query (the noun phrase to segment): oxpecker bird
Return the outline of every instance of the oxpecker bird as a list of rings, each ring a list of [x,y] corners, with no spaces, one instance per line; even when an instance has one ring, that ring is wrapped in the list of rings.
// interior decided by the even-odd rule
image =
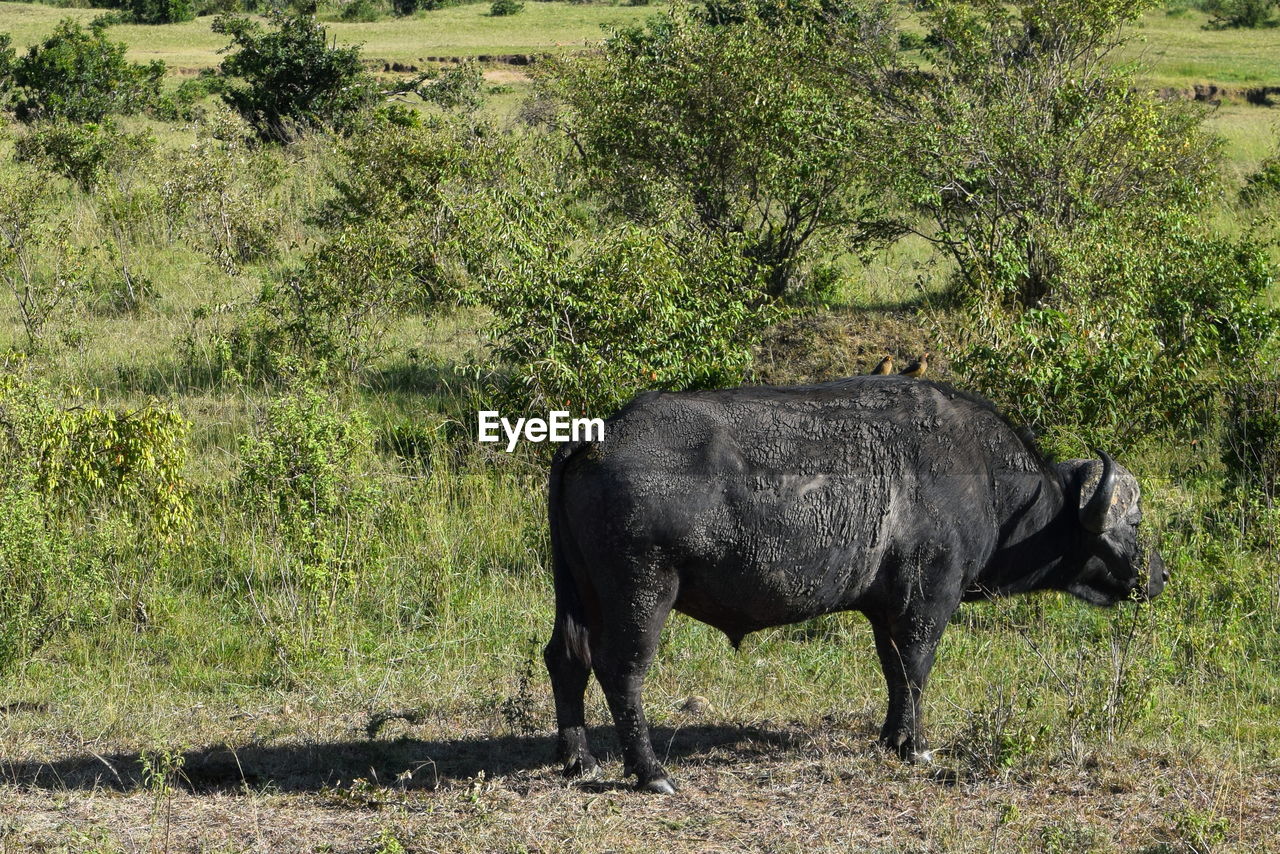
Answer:
[[[911,377],[921,377],[927,372],[929,352],[925,352],[916,360],[912,362],[904,369],[900,373],[903,375]]]
[[[871,372],[872,375],[886,375],[892,373],[893,369],[893,359],[891,355],[886,355],[875,367]]]

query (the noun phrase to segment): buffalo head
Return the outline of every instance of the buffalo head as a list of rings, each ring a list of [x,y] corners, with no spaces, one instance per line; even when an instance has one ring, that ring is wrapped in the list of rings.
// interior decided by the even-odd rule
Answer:
[[[1169,577],[1160,554],[1148,540],[1141,528],[1140,488],[1133,474],[1102,451],[1100,460],[1073,460],[1058,465],[1069,495],[1074,497],[1080,550],[1077,572],[1065,589],[1079,598],[1096,605],[1110,605],[1133,598],[1150,599],[1160,594]]]

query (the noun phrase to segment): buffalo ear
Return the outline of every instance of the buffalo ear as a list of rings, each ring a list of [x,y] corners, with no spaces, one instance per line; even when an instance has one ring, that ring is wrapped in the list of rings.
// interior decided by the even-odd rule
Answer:
[[[1086,501],[1089,477],[1087,473],[1081,480],[1079,519],[1084,530],[1094,534],[1101,534],[1107,529],[1109,511],[1115,498],[1117,479],[1116,467],[1110,456],[1105,452],[1100,452],[1102,471],[1096,487]]]

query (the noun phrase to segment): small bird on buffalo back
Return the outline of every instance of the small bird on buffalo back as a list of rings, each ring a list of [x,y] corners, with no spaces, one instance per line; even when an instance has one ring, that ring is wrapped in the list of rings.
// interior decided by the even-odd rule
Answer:
[[[893,369],[893,359],[891,355],[887,355],[871,370],[871,375],[886,375],[891,373]]]
[[[916,360],[912,362],[900,372],[903,375],[913,377],[921,377],[926,373],[928,366],[928,361],[929,353],[925,352]]]

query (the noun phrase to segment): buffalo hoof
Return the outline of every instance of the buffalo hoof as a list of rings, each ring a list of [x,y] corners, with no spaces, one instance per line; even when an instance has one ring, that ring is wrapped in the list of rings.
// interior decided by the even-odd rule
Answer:
[[[564,765],[562,772],[566,778],[578,778],[593,779],[599,774],[599,767],[595,758],[591,754],[580,755]]]
[[[669,778],[663,777],[660,777],[638,784],[637,790],[646,792],[665,795],[674,795],[676,792],[676,788]]]

